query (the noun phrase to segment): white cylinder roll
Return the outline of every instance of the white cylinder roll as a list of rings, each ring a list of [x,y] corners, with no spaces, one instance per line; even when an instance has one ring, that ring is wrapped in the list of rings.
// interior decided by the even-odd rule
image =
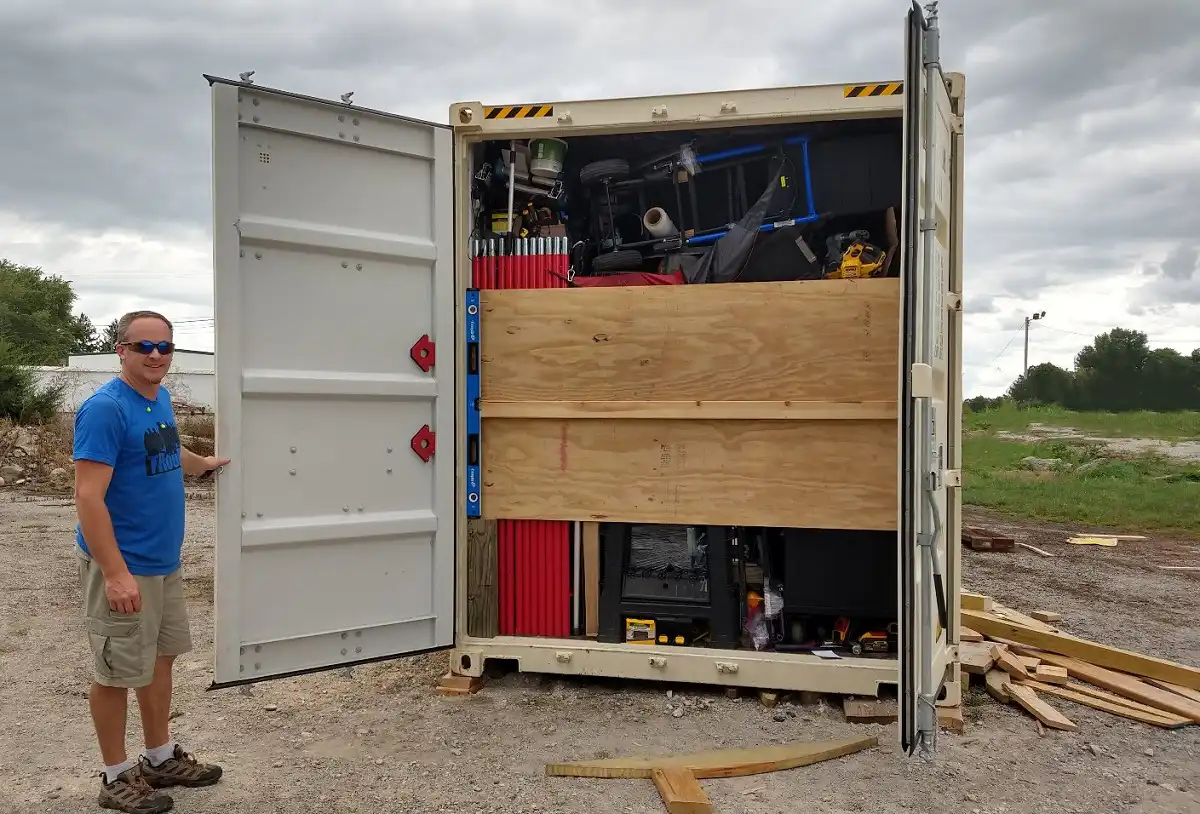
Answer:
[[[643,219],[643,223],[648,232],[655,238],[662,238],[676,233],[677,229],[664,209],[660,207],[654,207],[646,212]]]

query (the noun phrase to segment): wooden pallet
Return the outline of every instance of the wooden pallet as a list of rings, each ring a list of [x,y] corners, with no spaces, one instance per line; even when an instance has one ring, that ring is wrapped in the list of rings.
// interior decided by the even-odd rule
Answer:
[[[976,551],[999,551],[1006,552],[1015,550],[1015,538],[978,527],[965,526],[962,532],[962,544]]]

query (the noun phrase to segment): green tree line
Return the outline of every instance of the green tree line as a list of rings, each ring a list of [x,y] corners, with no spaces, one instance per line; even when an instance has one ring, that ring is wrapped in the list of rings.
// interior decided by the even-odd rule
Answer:
[[[1139,410],[1166,412],[1185,410],[1200,410],[1200,348],[1184,355],[1170,348],[1151,349],[1146,334],[1133,330],[1116,328],[1097,336],[1074,357],[1074,370],[1067,370],[1050,363],[1031,366],[1026,373],[1016,379],[1001,398],[975,397],[966,401],[967,408],[977,411],[1006,400],[1023,405],[1055,405],[1078,411],[1125,412]]]
[[[54,415],[62,398],[61,387],[38,387],[30,367],[64,365],[69,354],[97,352],[114,349],[116,320],[100,331],[85,313],[75,311],[77,296],[69,281],[55,275],[47,275],[41,268],[21,265],[0,257],[0,417],[24,422],[48,419]]]

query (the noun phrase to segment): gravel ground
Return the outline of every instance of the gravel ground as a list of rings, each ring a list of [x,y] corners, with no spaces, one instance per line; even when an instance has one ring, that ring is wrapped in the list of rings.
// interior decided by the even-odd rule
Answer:
[[[942,734],[934,765],[898,755],[896,726],[848,725],[837,708],[782,703],[772,711],[752,699],[728,700],[718,689],[672,688],[685,716],[670,716],[665,686],[569,681],[514,674],[493,680],[476,696],[446,699],[432,691],[447,665],[443,654],[260,684],[249,690],[206,691],[210,679],[213,503],[202,498],[191,502],[185,564],[197,649],[177,664],[175,734],[190,748],[227,766],[225,779],[213,789],[176,791],[176,811],[209,814],[231,811],[294,812],[663,812],[650,781],[546,778],[545,762],[656,751],[683,751],[876,734],[878,749],[811,767],[749,778],[703,781],[717,812],[961,812],[965,814],[1103,812],[1200,812],[1200,728],[1166,732],[1060,701],[1053,702],[1079,725],[1079,732],[1037,734],[1032,719],[973,688],[965,700],[966,735]],[[85,703],[89,660],[78,614],[78,592],[70,547],[74,508],[67,501],[24,498],[0,492],[0,779],[0,812],[84,812],[96,810],[98,757]],[[1197,564],[1200,548],[1188,541],[1122,543],[1115,549],[1067,546],[1060,531],[1022,526],[1012,530],[1061,556],[1051,560],[1023,550],[1010,554],[963,554],[969,586],[1022,609],[1052,608],[1064,613],[1069,629],[1121,646],[1195,663],[1200,647],[1200,575],[1156,571],[1152,563]],[[130,749],[139,745],[136,705],[131,704]]]

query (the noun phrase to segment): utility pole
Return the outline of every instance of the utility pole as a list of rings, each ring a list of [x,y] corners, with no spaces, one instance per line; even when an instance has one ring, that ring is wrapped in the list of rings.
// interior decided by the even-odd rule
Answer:
[[[1029,362],[1029,328],[1032,321],[1044,318],[1046,313],[1043,309],[1041,312],[1025,317],[1024,332],[1024,362],[1023,375],[1028,372]]]

